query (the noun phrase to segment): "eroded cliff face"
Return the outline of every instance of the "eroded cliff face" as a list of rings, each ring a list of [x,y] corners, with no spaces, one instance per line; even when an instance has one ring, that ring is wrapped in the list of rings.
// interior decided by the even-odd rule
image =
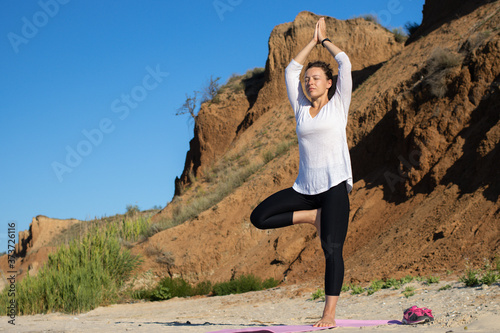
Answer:
[[[497,158],[499,101],[498,88],[498,76],[500,72],[499,44],[497,39],[488,37],[488,33],[472,33],[463,42],[434,44],[418,63],[414,57],[407,58],[416,71],[407,72],[411,76],[385,92],[371,104],[362,103],[358,97],[362,92],[356,92],[351,112],[359,121],[350,123],[349,130],[354,146],[351,151],[356,176],[377,184],[386,184],[386,200],[403,200],[417,193],[431,193],[438,184],[458,184],[463,192],[471,193],[486,185],[492,194],[489,199],[496,200],[498,195],[497,181],[499,175],[493,161]],[[389,66],[396,67],[400,65],[395,58]],[[439,68],[431,64],[436,61],[442,62]],[[364,159],[370,159],[370,164],[359,163]],[[415,47],[409,45],[409,51]]]
[[[442,274],[463,269],[467,260],[478,263],[500,251],[499,171],[495,164],[498,160],[500,51],[498,30],[500,5],[496,2],[479,6],[459,16],[446,17],[426,35],[404,47],[394,42],[390,33],[364,20],[339,21],[328,17],[329,32],[351,58],[355,83],[347,130],[355,183],[350,195],[351,205],[350,225],[344,252],[346,263],[346,282],[367,281],[374,278],[399,277],[408,274]],[[292,282],[322,278],[323,254],[314,227],[302,226],[266,231],[257,230],[248,222],[252,209],[270,194],[292,185],[298,170],[298,148],[293,144],[288,151],[271,160],[223,200],[186,223],[159,233],[134,249],[139,253],[146,253],[151,246],[170,257],[166,266],[151,256],[146,263],[160,275],[181,276],[193,282],[205,279],[221,281],[247,272]],[[300,13],[294,22],[276,26],[269,39],[270,51],[266,67],[266,81],[253,106],[245,113],[230,145],[221,151],[224,160],[243,155],[254,160],[294,135],[295,122],[287,100],[283,77],[284,67],[305,43],[317,17],[310,13]],[[188,203],[213,185],[201,179],[187,189],[180,199],[168,206],[156,218],[171,217],[178,205]],[[322,48],[318,47],[309,59],[331,60]],[[433,1],[427,1],[430,7],[438,5]],[[214,156],[213,162],[222,160]]]
[[[18,273],[20,279],[24,277],[28,271],[32,275],[36,274],[38,270],[48,258],[48,254],[52,252],[55,248],[52,243],[60,234],[72,226],[81,221],[74,219],[59,219],[49,218],[43,215],[39,215],[33,218],[28,230],[19,232],[19,238],[13,254],[16,258],[16,264],[15,269]],[[10,271],[8,264],[8,258],[7,255],[0,257],[0,269],[4,272]]]
[[[412,42],[424,36],[446,24],[448,24],[452,21],[469,14],[478,8],[489,3],[495,2],[497,0],[444,0],[440,1],[432,0],[430,1],[426,1],[423,7],[422,14],[423,12],[423,19],[418,29],[407,42],[407,45]]]

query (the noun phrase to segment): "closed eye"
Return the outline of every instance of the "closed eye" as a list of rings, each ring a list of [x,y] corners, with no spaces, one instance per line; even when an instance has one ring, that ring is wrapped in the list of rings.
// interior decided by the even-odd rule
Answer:
[[[309,82],[310,80],[311,79],[316,80],[320,79],[320,76],[313,76],[311,77],[305,77],[305,82]]]

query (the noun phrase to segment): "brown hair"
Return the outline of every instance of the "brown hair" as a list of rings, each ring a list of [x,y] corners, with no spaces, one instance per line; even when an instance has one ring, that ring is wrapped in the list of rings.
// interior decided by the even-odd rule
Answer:
[[[321,68],[324,72],[327,78],[333,81],[333,72],[329,64],[325,62],[321,61],[315,61],[313,62],[309,62],[307,66],[306,67],[306,71],[311,68],[314,67]]]
[[[325,74],[327,79],[328,80],[332,80],[332,85],[329,89],[328,93],[328,97],[331,98],[333,95],[335,91],[335,82],[333,78],[333,72],[329,64],[325,62],[321,61],[315,61],[313,62],[309,62],[307,66],[305,71],[313,67],[321,68]]]

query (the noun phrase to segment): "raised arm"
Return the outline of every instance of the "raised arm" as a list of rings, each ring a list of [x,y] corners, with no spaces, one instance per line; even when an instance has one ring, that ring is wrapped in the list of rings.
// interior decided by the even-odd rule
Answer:
[[[326,26],[324,18],[320,18],[317,24],[317,34],[319,43],[323,42],[324,47],[330,52],[339,65],[339,71],[336,86],[336,91],[333,97],[341,108],[344,114],[346,123],[347,125],[348,111],[351,101],[352,87],[351,64],[347,55],[338,47],[329,40],[324,40],[327,38],[326,33]]]
[[[295,61],[302,65],[304,65],[305,62],[309,54],[314,48],[317,44],[317,42],[313,39],[297,54],[294,58]]]
[[[303,66],[309,54],[320,41],[319,40],[319,36],[318,32],[319,26],[319,20],[316,25],[312,40],[294,57],[294,60],[300,64]]]
[[[316,31],[317,31],[318,43],[321,43],[323,40],[323,44],[328,51],[329,51],[334,58],[337,54],[342,52],[344,52],[329,40],[324,41],[327,37],[326,34],[326,24],[324,18],[320,18],[317,24]]]
[[[348,56],[338,47],[330,41],[326,40],[326,26],[324,18],[320,18],[316,24],[313,37],[309,43],[296,55],[291,63],[287,67],[285,71],[285,78],[287,87],[287,91],[290,102],[296,113],[299,105],[310,103],[304,95],[300,81],[300,73],[305,62],[312,49],[318,44],[322,42],[324,47],[330,52],[339,65],[339,73],[336,86],[336,91],[333,98],[336,100],[337,104],[341,106],[347,122],[348,109],[350,104],[352,89],[351,66]]]

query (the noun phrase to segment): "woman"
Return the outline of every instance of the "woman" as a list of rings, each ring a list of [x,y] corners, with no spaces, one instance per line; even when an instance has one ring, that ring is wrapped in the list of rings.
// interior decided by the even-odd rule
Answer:
[[[251,221],[259,229],[278,228],[301,223],[309,223],[316,226],[325,257],[325,306],[322,318],[313,326],[318,327],[335,326],[335,312],[344,277],[344,267],[342,251],[348,227],[349,213],[349,201],[348,194],[352,188],[352,173],[346,135],[346,127],[352,89],[351,66],[348,56],[327,38],[325,21],[323,17],[317,22],[312,40],[302,49],[286,68],[285,74],[288,97],[294,111],[297,125],[296,130],[299,142],[300,159],[298,176],[292,188],[285,189],[272,195],[255,208],[251,215]],[[319,43],[331,53],[339,65],[339,72],[334,95],[330,100],[328,93],[333,83],[331,70],[328,64],[321,62],[308,63],[304,78],[306,91],[310,101],[304,95],[300,81],[300,74],[306,59],[310,52]]]

